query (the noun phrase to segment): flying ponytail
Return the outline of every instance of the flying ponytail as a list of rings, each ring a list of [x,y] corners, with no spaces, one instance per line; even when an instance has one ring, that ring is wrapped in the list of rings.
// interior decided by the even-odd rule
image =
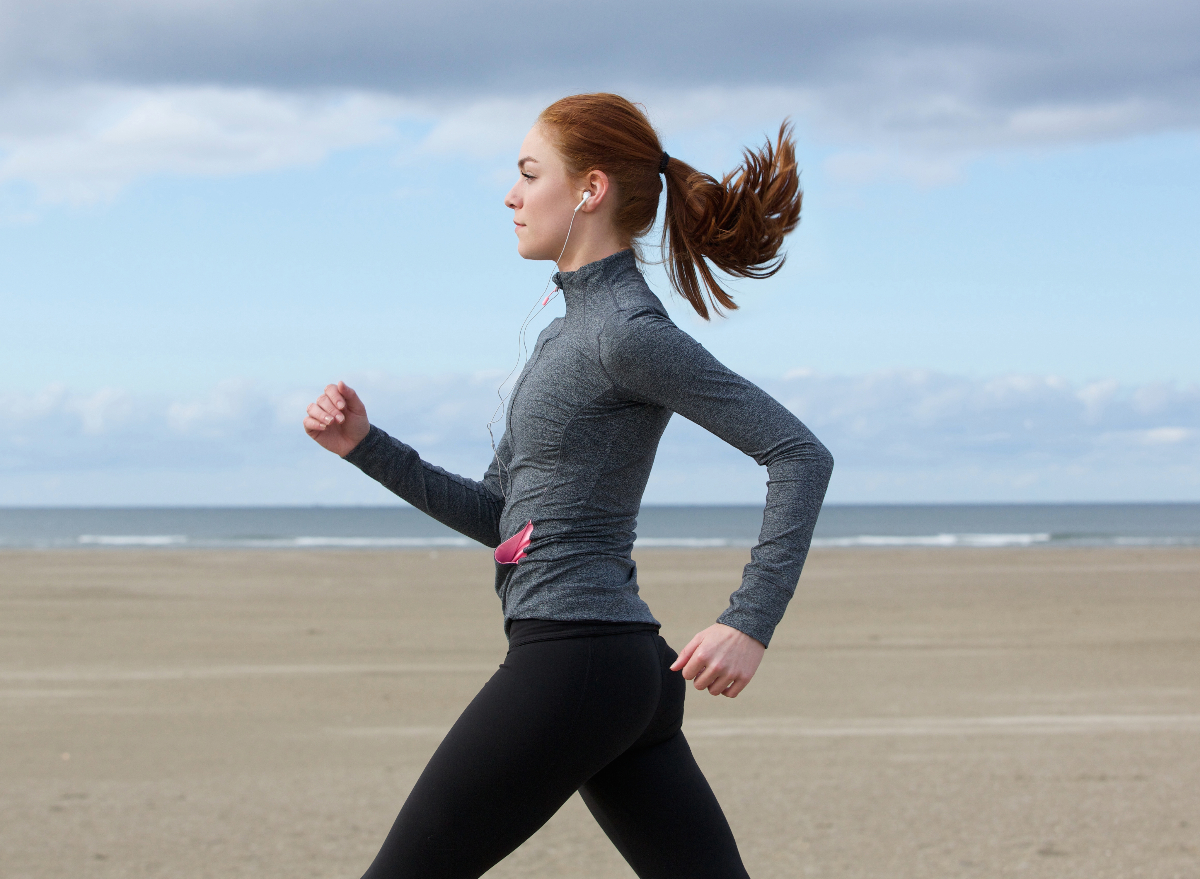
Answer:
[[[745,150],[743,165],[719,181],[673,157],[668,161],[665,173],[667,191],[662,241],[667,274],[676,290],[688,300],[702,318],[709,318],[703,286],[716,314],[739,307],[713,276],[709,263],[730,276],[765,279],[780,271],[786,256],[780,252],[784,237],[798,225],[802,200],[790,126],[784,122],[774,145],[769,142],[759,151]]]
[[[802,200],[791,125],[784,122],[775,141],[756,151],[745,149],[743,164],[719,181],[670,156],[662,172],[667,191],[662,238],[663,257],[671,284],[703,318],[739,307],[715,278],[712,268],[734,277],[767,278],[779,271],[786,257],[781,252],[784,237],[798,225]],[[654,223],[663,186],[659,174],[664,154],[658,137],[643,110],[620,96],[603,93],[565,97],[544,110],[538,121],[546,126],[571,173],[581,175],[592,169],[604,171],[615,184],[619,202],[614,221],[640,257],[637,240],[649,232]]]

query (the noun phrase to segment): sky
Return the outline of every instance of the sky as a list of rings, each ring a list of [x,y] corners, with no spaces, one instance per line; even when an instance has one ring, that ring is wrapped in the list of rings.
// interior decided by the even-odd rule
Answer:
[[[106,2],[0,0],[0,400],[11,420],[0,438],[0,505],[390,503],[394,497],[308,440],[299,426],[305,404],[340,377],[361,390],[373,421],[448,469],[478,477],[491,457],[485,425],[516,354],[516,328],[554,269],[519,259],[504,196],[514,179],[518,145],[541,108],[566,93],[614,90],[644,105],[670,154],[718,176],[790,118],[795,126],[805,208],[776,278],[731,283],[741,309],[707,324],[694,316],[652,263],[646,277],[682,328],[790,407],[835,453],[830,502],[1200,500],[1200,6],[1192,2],[862,0],[855,2],[417,4],[368,0],[110,0]],[[692,424],[672,420],[645,498],[648,503],[761,503],[766,473]],[[530,334],[562,312],[551,305]]]

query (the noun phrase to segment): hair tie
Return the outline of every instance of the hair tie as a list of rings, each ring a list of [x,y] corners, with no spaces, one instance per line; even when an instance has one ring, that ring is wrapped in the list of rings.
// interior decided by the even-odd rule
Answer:
[[[659,162],[658,173],[664,174],[667,170],[670,157],[666,151],[663,151]]]

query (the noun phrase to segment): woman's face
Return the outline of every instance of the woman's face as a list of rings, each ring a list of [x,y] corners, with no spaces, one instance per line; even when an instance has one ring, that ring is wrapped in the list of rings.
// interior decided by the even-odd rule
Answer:
[[[518,240],[518,252],[523,258],[533,260],[556,260],[562,251],[574,211],[584,192],[575,188],[568,176],[564,161],[546,136],[541,125],[535,125],[523,140],[518,161],[519,178],[505,198],[505,205],[514,211],[513,219]]]

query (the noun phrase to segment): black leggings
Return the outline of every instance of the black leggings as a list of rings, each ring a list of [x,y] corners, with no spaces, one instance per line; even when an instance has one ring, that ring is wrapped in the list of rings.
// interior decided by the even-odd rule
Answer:
[[[420,776],[364,879],[476,879],[530,837],[577,791],[609,838],[641,879],[674,877],[736,879],[747,877],[730,828],[681,731],[685,683],[680,673],[668,670],[676,655],[654,631],[579,637],[554,637],[543,622],[528,621],[545,640],[521,643],[522,621],[515,621],[506,660],[455,723]]]

